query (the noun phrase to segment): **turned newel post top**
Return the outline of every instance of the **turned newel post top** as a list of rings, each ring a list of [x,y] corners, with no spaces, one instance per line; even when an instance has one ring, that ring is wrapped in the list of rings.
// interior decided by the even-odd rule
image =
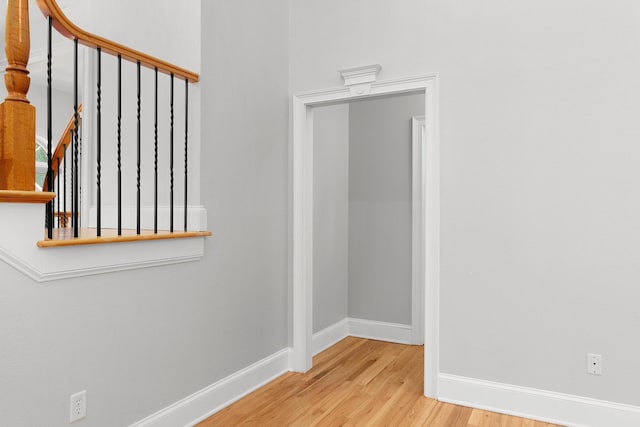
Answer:
[[[5,100],[11,100],[29,102],[27,98],[27,94],[30,84],[29,72],[27,68],[30,52],[29,4],[29,0],[7,0],[7,9],[5,33],[5,51],[8,64],[6,68],[5,79],[5,84],[8,94]]]
[[[28,67],[30,48],[28,0],[7,0],[7,7],[5,45],[8,66],[6,67],[5,82],[8,94],[4,101],[0,106],[0,190],[28,192],[33,192],[35,188],[35,108],[30,104],[27,98],[30,82]]]

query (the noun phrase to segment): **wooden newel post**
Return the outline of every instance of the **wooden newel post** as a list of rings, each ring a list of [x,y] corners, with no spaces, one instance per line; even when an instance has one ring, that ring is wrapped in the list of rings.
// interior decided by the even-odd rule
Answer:
[[[30,84],[30,79],[27,67],[30,51],[30,44],[28,0],[8,0],[7,5],[5,44],[6,55],[8,64],[4,78],[8,94],[0,108],[0,190],[12,190],[35,191],[35,108],[28,102],[27,95]]]

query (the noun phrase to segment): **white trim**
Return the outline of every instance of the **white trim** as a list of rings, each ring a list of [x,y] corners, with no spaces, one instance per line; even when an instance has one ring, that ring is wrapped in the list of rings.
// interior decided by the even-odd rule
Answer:
[[[56,271],[48,271],[44,272],[27,261],[15,256],[10,252],[5,249],[0,247],[0,260],[4,262],[35,281],[40,283],[66,279],[138,269],[198,261],[202,259],[202,255],[178,255],[162,258],[155,258],[151,260],[140,260],[106,261],[103,259],[100,265],[94,265],[86,267],[74,265],[72,269]],[[152,251],[157,250],[153,247],[162,242],[169,242],[173,240],[160,240],[156,241],[123,243],[118,243],[118,245],[123,245],[143,244],[145,247],[124,251],[129,254],[142,251]],[[45,249],[49,251],[53,250],[64,251],[70,248]],[[173,251],[183,252],[174,246]],[[204,238],[190,238],[188,239],[200,240]],[[75,250],[76,255],[80,255],[79,250]]]
[[[319,353],[332,346],[343,339],[349,336],[349,326],[348,319],[345,318],[324,329],[313,334],[312,341],[312,351],[314,356]]]
[[[263,386],[276,378],[289,371],[289,363],[290,349],[286,348],[255,363],[161,410],[133,424],[129,427],[162,427],[193,426],[253,391]]]
[[[353,318],[345,318],[312,335],[312,350],[314,356],[339,342],[345,338],[350,336],[402,344],[412,344],[412,329],[411,325],[400,324]]]
[[[411,343],[417,345],[424,344],[424,287],[425,275],[423,259],[424,259],[425,237],[423,230],[424,220],[424,192],[425,172],[423,168],[423,147],[425,139],[425,116],[417,116],[412,118],[412,234],[412,292]]]
[[[482,380],[447,374],[439,374],[439,401],[562,425],[574,427],[634,427],[640,425],[640,407],[561,393]],[[263,359],[131,425],[130,427],[158,427],[193,426],[290,370],[291,350],[287,348]],[[381,322],[363,321],[359,319],[345,319],[316,334],[318,336],[343,330],[346,321],[357,328],[362,323],[370,325],[385,324]],[[409,325],[394,325],[401,327]]]
[[[372,90],[370,95],[375,96],[379,95],[396,94],[425,90],[428,88],[432,90],[434,95],[436,95],[437,89],[438,73],[416,76],[395,79],[383,80],[372,84]],[[310,107],[338,101],[345,101],[358,98],[353,96],[350,92],[349,88],[341,87],[301,92],[293,95],[294,103],[295,107],[297,99],[304,107]],[[296,122],[294,119],[294,126]]]
[[[344,81],[344,85],[349,87],[350,91],[353,96],[363,96],[368,95],[371,91],[372,83],[376,81],[378,74],[382,68],[380,64],[374,64],[372,65],[364,66],[340,70],[339,71]]]
[[[403,344],[411,344],[411,326],[408,325],[368,320],[353,318],[348,318],[348,326],[349,336]]]
[[[555,392],[505,384],[446,374],[440,374],[439,387],[439,400],[450,403],[482,409],[562,425],[577,427],[587,426],[594,427],[634,427],[640,425],[640,407]]]
[[[312,135],[313,123],[312,107],[326,103],[344,101],[356,98],[348,88],[342,87],[295,94],[292,99],[293,131],[291,152],[293,157],[290,172],[292,179],[292,244],[293,356],[293,370],[305,373],[312,366],[312,271],[313,249],[313,139]],[[438,108],[438,74],[432,74],[371,83],[370,96],[404,93],[415,91],[425,91],[425,120],[427,128],[425,149],[422,157],[424,173],[424,208],[423,227],[425,246],[423,262],[425,266],[425,343],[425,395],[437,399],[437,385],[439,369],[439,236],[440,232],[439,215],[440,206]]]
[[[290,370],[292,349],[284,349],[243,369],[131,425],[130,427],[158,427],[193,426]],[[352,336],[408,344],[410,337],[410,326],[390,323],[371,321],[359,319],[346,318],[313,335],[313,345],[314,355],[328,348],[348,336]]]
[[[90,250],[83,246],[74,246],[54,248],[38,248],[35,243],[44,238],[42,223],[43,206],[38,204],[23,204],[5,203],[0,205],[0,217],[13,220],[0,222],[0,259],[37,282],[43,282],[112,272],[188,262],[200,260],[204,254],[204,237],[93,245]]]
[[[312,352],[311,348],[313,293],[312,288],[313,274],[312,270],[313,254],[313,141],[312,133],[313,125],[313,118],[310,107],[300,98],[294,96],[293,105],[293,127],[292,168],[293,210],[292,214],[293,230],[292,244],[293,314],[293,343],[292,366],[293,370],[299,372],[307,372],[312,366]]]
[[[424,207],[423,228],[425,245],[424,252],[424,268],[425,274],[424,293],[425,303],[423,307],[424,313],[424,340],[425,344],[424,355],[424,393],[426,397],[438,398],[439,358],[440,338],[439,334],[440,316],[440,146],[439,123],[439,80],[436,74],[429,82],[426,88],[425,106],[425,136],[424,149],[422,155],[424,176],[423,195]]]
[[[377,76],[382,68],[380,64],[374,64],[372,65],[362,66],[339,70],[339,72],[343,79],[346,86],[357,85],[365,83],[371,83],[377,81]]]

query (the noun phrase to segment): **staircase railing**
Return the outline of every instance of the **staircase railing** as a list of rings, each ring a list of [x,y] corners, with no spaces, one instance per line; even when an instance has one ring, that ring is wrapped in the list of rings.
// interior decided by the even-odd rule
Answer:
[[[157,68],[159,72],[174,76],[195,83],[199,81],[199,74],[177,66],[162,60],[85,31],[74,24],[66,17],[55,0],[37,0],[37,3],[44,16],[51,18],[53,27],[62,35],[72,40],[78,40],[79,43],[93,49],[100,49],[105,53],[116,56],[121,56],[124,60],[135,63],[140,62],[142,66],[150,68],[154,70]]]
[[[66,174],[67,168],[67,152],[71,149],[74,142],[74,133],[77,129],[75,121],[75,117],[71,117],[61,135],[51,158],[51,169],[46,172],[42,188],[48,188],[49,178],[52,175],[54,184],[56,196],[54,210],[54,227],[63,228],[68,228],[70,224],[69,220],[72,216],[71,212],[67,210],[67,178]],[[78,107],[78,112],[83,112],[81,103]],[[62,177],[58,177],[63,166],[62,173]],[[81,126],[81,118],[78,125]]]
[[[101,130],[102,114],[101,108],[102,98],[102,52],[117,57],[117,233],[121,236],[123,227],[122,214],[123,207],[122,196],[122,60],[135,63],[137,67],[137,124],[136,225],[136,234],[141,235],[141,70],[142,66],[150,68],[155,72],[155,109],[157,113],[158,93],[158,72],[170,75],[170,144],[170,219],[170,232],[174,232],[174,160],[173,156],[174,144],[174,78],[184,79],[185,85],[184,184],[184,231],[187,232],[188,180],[188,93],[189,83],[198,81],[197,74],[122,45],[84,31],[69,21],[54,0],[38,0],[38,4],[43,14],[48,17],[49,33],[47,74],[48,78],[48,130],[50,140],[51,122],[51,29],[55,28],[59,33],[74,41],[74,120],[77,129],[79,122],[78,97],[78,43],[97,51],[97,131],[96,150],[97,154],[96,187],[97,206],[96,235],[101,236],[102,213],[101,208],[102,134]],[[75,186],[71,189],[72,199],[72,214],[71,221],[75,237],[79,237],[79,201],[78,150],[74,150],[71,176]],[[53,215],[54,209],[52,201],[47,208],[47,227],[48,237],[52,239]],[[154,232],[158,232],[158,203],[156,195],[154,203]],[[154,191],[157,196],[158,189],[157,157],[154,161],[155,166]],[[75,131],[73,145],[78,146],[79,131]],[[53,191],[53,177],[49,176],[49,191]],[[155,129],[159,125],[156,112]],[[157,154],[157,134],[154,143]],[[50,176],[52,170],[50,163]]]
[[[60,167],[66,157],[66,153],[73,141],[73,134],[76,130],[75,119],[73,116],[68,122],[60,137],[53,154],[52,157],[51,175],[53,175],[54,180],[57,178]],[[47,188],[48,186],[49,173],[44,177],[43,188]],[[78,112],[82,112],[82,105],[79,105]],[[80,125],[81,121],[77,124]]]
[[[166,176],[168,188],[162,189],[164,197],[168,191],[168,233],[175,233],[174,209],[182,205],[184,213],[183,224],[184,233],[188,233],[188,203],[189,105],[189,85],[198,82],[200,76],[196,73],[83,30],[69,20],[54,0],[37,0],[38,7],[47,19],[48,27],[47,68],[47,133],[48,169],[41,199],[53,196],[56,185],[60,188],[58,168],[62,159],[64,148],[71,147],[70,165],[71,173],[71,225],[75,239],[80,236],[80,160],[83,134],[79,97],[78,54],[79,45],[89,48],[95,57],[95,103],[90,110],[95,109],[95,141],[90,141],[96,170],[91,188],[95,203],[95,236],[99,238],[102,234],[103,175],[105,167],[114,167],[117,199],[117,236],[123,235],[123,187],[123,74],[122,61],[130,62],[136,65],[136,121],[135,142],[136,146],[135,177],[136,206],[135,231],[137,235],[143,235],[141,214],[142,174],[142,147],[152,147],[153,159],[146,159],[145,167],[153,167],[153,233],[158,234],[159,228],[159,125],[159,74],[168,76],[168,103],[169,141]],[[8,0],[5,44],[8,65],[4,76],[8,94],[0,109],[0,201],[13,197],[13,193],[32,192],[35,186],[35,163],[33,142],[35,138],[35,110],[26,97],[30,82],[28,66],[30,44],[28,0]],[[52,138],[53,81],[52,29],[73,41],[74,62],[73,97],[73,117],[67,128],[67,144],[54,150]],[[102,68],[103,54],[114,57],[117,61],[116,118],[116,141],[109,141],[109,149],[115,149],[116,165],[105,165],[103,161],[103,102],[106,95],[103,91],[104,76]],[[182,203],[176,205],[175,194],[174,150],[176,123],[175,80],[184,81],[184,109],[179,108],[184,115],[184,157]],[[153,141],[142,141],[141,122],[141,67],[151,70],[154,90]],[[60,208],[55,209],[56,201],[47,202],[45,223],[47,239],[52,239],[56,215],[60,218]],[[57,220],[57,227],[65,227],[66,221]],[[150,191],[151,186],[147,185],[145,191]]]

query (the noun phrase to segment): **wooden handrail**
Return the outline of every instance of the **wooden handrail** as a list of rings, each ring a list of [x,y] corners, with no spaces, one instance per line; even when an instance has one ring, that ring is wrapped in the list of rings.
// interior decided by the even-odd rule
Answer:
[[[53,173],[54,183],[58,173],[58,160],[62,161],[65,156],[65,149],[71,146],[72,140],[72,132],[75,128],[74,124],[75,120],[75,113],[69,120],[69,121],[59,140],[51,159],[51,166]],[[46,173],[42,187],[43,191],[47,191],[49,174]],[[82,103],[78,107],[78,114],[82,111]],[[78,127],[81,123],[81,117],[78,116]]]
[[[56,194],[52,192],[21,191],[15,190],[0,190],[0,203],[47,203],[55,198]]]
[[[68,38],[72,39],[77,39],[80,44],[93,48],[101,48],[102,51],[116,56],[119,55],[124,59],[131,61],[135,63],[139,61],[143,66],[153,69],[157,68],[159,72],[166,74],[171,74],[194,83],[199,80],[199,75],[196,73],[143,53],[96,35],[89,33],[81,29],[70,21],[64,14],[58,5],[55,0],[37,0],[38,5],[45,17],[51,17],[53,22],[53,26],[59,33]]]

